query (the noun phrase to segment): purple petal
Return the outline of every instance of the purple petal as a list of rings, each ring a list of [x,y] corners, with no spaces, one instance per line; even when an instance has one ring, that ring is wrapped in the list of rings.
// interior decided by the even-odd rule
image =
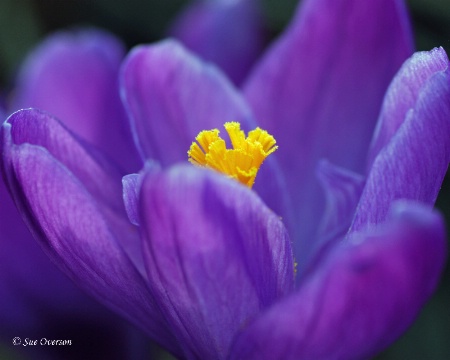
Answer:
[[[293,285],[293,264],[291,248],[287,233],[280,219],[262,203],[255,193],[239,183],[221,176],[210,170],[200,169],[188,165],[174,167],[166,172],[147,175],[143,181],[140,199],[141,227],[150,287],[164,316],[182,347],[184,357],[209,359],[216,358],[225,358],[236,332],[243,328],[257,313],[291,290]]]
[[[13,114],[2,128],[3,170],[17,205],[28,225],[48,256],[78,285],[101,302],[142,328],[154,339],[177,353],[177,349],[168,333],[146,285],[146,278],[136,230],[126,219],[124,210],[115,209],[109,205],[121,197],[120,180],[103,173],[105,169],[90,156],[88,150],[78,143],[56,120],[36,110],[25,110]],[[94,196],[95,190],[115,197],[107,201],[101,195]],[[82,164],[86,171],[82,172]]]
[[[60,338],[68,338],[77,343],[77,354],[82,354],[84,349],[83,344],[95,334],[96,340],[95,354],[109,358],[123,358],[128,351],[130,336],[143,335],[135,333],[127,324],[83,292],[58,269],[43,252],[26,227],[6,190],[5,184],[1,180],[0,185],[0,297],[0,340],[7,344],[11,343],[11,334],[22,334],[32,338],[40,339],[43,335],[48,336],[56,335]],[[103,344],[111,344],[111,340],[115,343],[114,352]],[[36,348],[27,355],[34,358],[44,355],[36,355]],[[44,351],[53,352],[52,348]]]
[[[30,233],[6,190],[4,182],[0,181],[0,281],[0,337],[5,341],[11,342],[11,334],[25,334],[31,338],[41,338],[43,333],[48,336],[57,335],[61,338],[69,337],[82,346],[77,346],[77,354],[83,354],[84,349],[82,343],[95,334],[97,340],[95,353],[99,356],[111,358],[122,358],[129,353],[129,342],[133,339],[135,346],[144,336],[83,292],[54,265],[41,249]],[[28,356],[46,356],[52,353],[54,349],[42,349],[44,353],[38,355],[35,349],[28,349],[33,351],[23,353]],[[114,351],[105,346],[106,340],[115,344]]]
[[[135,138],[143,159],[155,159],[164,167],[180,162],[187,162],[187,152],[191,144],[200,131],[217,128],[223,132],[223,123],[230,121],[236,121],[241,123],[243,130],[248,131],[256,127],[251,113],[240,94],[214,66],[205,64],[174,41],[165,41],[156,45],[136,47],[131,53],[122,68],[121,81],[123,99],[131,120]],[[276,160],[272,157],[263,165],[263,169],[258,175],[255,188],[267,204],[282,217],[289,218],[288,202]]]
[[[325,209],[318,230],[317,239],[313,248],[307,249],[309,253],[306,256],[313,258],[318,251],[325,251],[324,246],[333,245],[333,241],[345,235],[351,224],[365,183],[364,178],[360,175],[334,165],[325,160],[321,160],[318,165],[317,172],[318,179],[323,190],[325,198]],[[298,270],[301,274],[303,268],[309,264],[298,263]]]
[[[121,197],[121,173],[100,154],[86,144],[81,145],[81,140],[57,120],[47,113],[34,109],[28,109],[19,111],[10,116],[8,120],[4,125],[4,129],[8,129],[12,144],[20,145],[27,143],[45,148],[54,157],[63,164],[86,186],[89,191],[99,202],[103,203],[118,212],[122,212],[123,205]]]
[[[348,230],[363,188],[365,179],[360,175],[336,166],[323,159],[318,165],[318,178],[325,194],[326,204],[325,210],[319,230],[319,234],[325,235],[328,234],[344,233]]]
[[[407,112],[406,118],[390,141],[380,152],[376,158],[370,170],[365,188],[361,197],[352,227],[355,230],[370,224],[375,224],[383,221],[392,201],[403,198],[417,200],[431,205],[435,202],[450,161],[450,73],[447,69],[445,72],[437,72],[428,79],[421,90],[414,108]]]
[[[29,55],[20,72],[13,100],[12,110],[31,107],[39,108],[52,113],[63,121],[69,128],[88,141],[94,144],[104,151],[127,172],[136,171],[141,165],[133,143],[128,123],[119,95],[118,79],[119,67],[124,55],[123,45],[110,34],[97,30],[86,30],[72,33],[61,32],[51,36]]]
[[[2,181],[0,185],[0,196],[1,200],[0,213],[0,234],[1,238],[0,255],[0,286],[2,295],[0,299],[0,321],[2,325],[1,334],[6,336],[3,331],[13,328],[25,331],[38,327],[42,319],[39,312],[35,310],[36,304],[43,306],[47,313],[60,314],[69,313],[79,307],[84,307],[84,311],[88,310],[91,302],[93,309],[101,310],[93,302],[79,291],[49,260],[40,249],[23,222]]]
[[[239,359],[356,359],[371,358],[399,337],[413,321],[435,288],[444,266],[446,254],[446,243],[444,225],[440,216],[424,206],[412,203],[397,203],[386,224],[366,233],[355,233],[345,239],[302,285],[296,294],[277,304],[250,326],[238,341],[232,358]]]
[[[139,239],[136,231],[130,231],[130,225],[127,219],[122,198],[121,174],[101,153],[84,143],[80,143],[79,139],[54,118],[47,114],[35,109],[20,110],[13,114],[4,125],[4,129],[7,134],[5,142],[17,145],[27,143],[44,147],[57,160],[66,166],[71,173],[79,180],[90,194],[99,204],[122,245],[142,274],[145,274]]]
[[[246,130],[253,129],[254,123],[250,111],[238,93],[221,73],[214,67],[203,63],[174,41],[167,40],[156,45],[136,47],[126,59],[122,69],[121,82],[123,99],[131,120],[135,136],[143,159],[156,159],[164,167],[180,161],[187,161],[187,151],[197,135],[200,131],[215,128],[221,129],[226,121],[239,121]]]
[[[147,161],[145,165],[145,169],[138,174],[131,174],[124,176],[122,180],[123,190],[123,198],[126,211],[130,222],[139,227],[139,196],[142,179],[144,173],[147,172],[159,171],[160,169],[159,164],[152,161]]]
[[[12,150],[10,156],[15,175],[26,202],[22,205],[29,207],[28,222],[34,222],[34,231],[38,235],[47,255],[81,287],[107,306],[141,327],[152,337],[170,347],[170,338],[164,329],[164,323],[158,314],[151,295],[147,290],[144,280],[119,245],[117,240],[91,197],[73,175],[41,148],[25,144]]]
[[[131,223],[139,227],[139,216],[137,206],[138,202],[138,198],[140,187],[141,176],[138,174],[129,174],[122,178],[123,190],[124,203],[127,213],[128,217]]]
[[[369,170],[375,158],[383,147],[387,145],[407,117],[409,111],[414,108],[420,94],[424,86],[430,77],[437,72],[446,70],[448,66],[449,61],[445,52],[442,48],[437,48],[431,51],[415,53],[412,57],[405,62],[400,70],[395,77],[388,90],[384,100],[382,110],[372,142],[367,165]]]
[[[288,181],[288,191],[297,207],[296,212],[300,240],[296,242],[296,257],[300,261],[315,239],[314,235],[323,211],[323,201],[320,188],[314,176],[317,162],[324,157],[334,164],[358,172],[363,172],[367,151],[385,91],[395,73],[406,58],[411,54],[412,42],[404,4],[396,0],[385,0],[366,2],[355,0],[304,0],[301,5],[291,25],[255,70],[244,88],[245,93],[259,123],[275,136],[279,144],[280,163]]]
[[[199,55],[204,59],[213,62],[221,68],[235,84],[240,84],[244,79],[262,51],[265,44],[266,33],[258,1],[252,0],[239,0],[235,1],[223,0],[210,1],[202,0],[193,3],[176,19],[169,33],[182,42],[185,46]]]

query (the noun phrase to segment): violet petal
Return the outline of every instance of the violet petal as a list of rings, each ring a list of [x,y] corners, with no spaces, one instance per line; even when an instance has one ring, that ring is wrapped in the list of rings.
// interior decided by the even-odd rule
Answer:
[[[128,125],[127,118],[119,97],[118,75],[120,65],[124,56],[124,48],[120,41],[108,33],[98,30],[85,30],[76,32],[60,32],[51,36],[31,53],[23,65],[16,84],[11,111],[31,107],[39,108],[49,112],[61,119],[69,128],[88,141],[96,145],[111,157],[127,172],[138,170],[141,166]]]
[[[0,321],[2,325],[0,332],[5,338],[7,334],[2,331],[13,329],[23,331],[30,331],[30,329],[39,327],[39,322],[42,322],[41,313],[49,308],[53,314],[60,314],[75,312],[89,312],[91,306],[93,311],[99,312],[100,308],[89,298],[77,289],[74,284],[55,267],[41,250],[30,234],[8,193],[5,184],[1,180],[0,185],[0,197],[1,201],[0,214],[0,232],[1,236],[0,257],[0,286],[1,290],[0,305]],[[41,312],[36,311],[37,303],[41,307]]]
[[[382,109],[372,141],[367,166],[369,170],[375,158],[384,146],[388,144],[390,140],[395,134],[407,116],[408,111],[414,108],[420,94],[424,86],[430,77],[437,72],[446,70],[448,66],[449,61],[443,48],[436,48],[431,51],[418,52],[405,62],[391,83],[384,99]]]
[[[213,66],[203,63],[173,40],[166,40],[155,45],[135,47],[129,54],[122,68],[121,79],[122,97],[130,118],[135,137],[143,160],[156,159],[164,167],[180,161],[187,161],[187,152],[191,144],[200,131],[216,128],[222,131],[224,122],[239,121],[247,132],[255,127],[250,110],[238,93],[221,73]]]
[[[308,249],[310,258],[315,258],[318,251],[327,251],[324,247],[333,246],[334,240],[338,239],[346,234],[351,224],[366,180],[360,175],[339,167],[325,160],[321,160],[318,165],[317,172],[318,179],[323,190],[325,198],[325,205],[324,212],[318,230],[317,239],[312,248]],[[299,273],[301,273],[305,266],[314,266],[311,264],[305,264],[299,263],[298,266]]]
[[[143,180],[140,197],[141,227],[150,288],[163,314],[183,349],[183,355],[187,358],[222,359],[226,358],[229,347],[237,331],[246,326],[253,316],[292,290],[294,268],[288,234],[279,218],[263,204],[256,194],[244,186],[212,171],[185,165],[174,167],[165,172],[149,174]]]
[[[131,174],[127,175],[122,178],[123,192],[123,198],[126,211],[130,222],[139,227],[139,196],[142,179],[145,172],[159,171],[160,169],[159,164],[153,161],[147,161],[144,169],[140,173],[136,174]]]
[[[235,1],[223,0],[207,1],[196,1],[188,6],[175,21],[168,33],[180,41],[188,48],[196,53],[206,60],[213,62],[221,68],[235,84],[239,85],[244,79],[262,51],[265,44],[266,31],[264,27],[262,15],[259,8],[259,0],[239,0]]]
[[[350,226],[354,213],[365,183],[364,177],[360,175],[332,164],[326,160],[319,161],[317,172],[319,180],[325,194],[326,202],[325,210],[319,230],[319,234],[323,236],[330,235],[336,236],[337,233],[345,234]]]
[[[83,347],[82,342],[96,337],[96,355],[108,358],[123,358],[129,354],[130,339],[136,346],[146,338],[133,327],[86,294],[55,266],[33,238],[22,219],[7,191],[4,182],[0,181],[0,322],[0,343],[10,344],[12,334],[23,334],[32,339],[41,339],[44,333],[47,338],[53,334],[63,338],[70,336],[71,341],[77,343],[77,354],[84,354],[88,349]],[[35,349],[31,349],[27,355],[33,358],[45,358],[57,350],[43,348],[46,355],[37,353]],[[107,348],[111,341],[115,344],[114,349]]]
[[[390,141],[379,153],[375,159],[368,175],[367,182],[361,197],[352,226],[353,230],[383,221],[392,201],[403,198],[420,201],[431,205],[435,202],[450,161],[450,73],[447,69],[445,72],[437,72],[428,79],[421,90],[414,108],[407,112],[406,118]]]
[[[121,196],[121,172],[105,158],[102,154],[86,144],[51,115],[45,112],[35,109],[28,109],[18,111],[10,116],[3,127],[4,133],[6,129],[12,145],[31,144],[45,148],[57,160],[65,165],[84,185],[99,203],[104,204],[120,214],[123,207]]]
[[[123,191],[124,203],[127,213],[129,219],[132,224],[139,226],[139,216],[137,206],[138,202],[138,198],[140,187],[141,176],[138,174],[130,174],[123,177],[122,181],[123,187]]]
[[[101,208],[122,246],[140,271],[142,275],[145,275],[138,234],[135,229],[131,229],[126,214],[122,198],[121,173],[104,155],[80,139],[57,120],[48,114],[36,109],[19,110],[10,116],[4,126],[4,133],[8,134],[5,139],[15,145],[27,143],[44,147],[57,160],[66,166],[71,173],[79,180]]]
[[[350,359],[371,358],[398,338],[411,324],[434,290],[444,266],[446,255],[445,229],[441,216],[424,205],[403,202],[395,204],[386,224],[366,232],[354,233],[347,237],[304,282],[296,293],[273,307],[250,326],[237,342],[232,359]]]
[[[280,164],[286,175],[288,192],[297,206],[296,210],[299,238],[296,242],[295,255],[300,262],[315,239],[315,233],[324,206],[320,188],[314,176],[317,162],[324,157],[334,164],[362,174],[367,151],[385,91],[394,75],[412,51],[412,40],[404,3],[396,0],[385,0],[366,2],[355,0],[304,0],[301,4],[291,25],[257,66],[243,89],[259,123],[275,136],[280,146],[279,153]]]

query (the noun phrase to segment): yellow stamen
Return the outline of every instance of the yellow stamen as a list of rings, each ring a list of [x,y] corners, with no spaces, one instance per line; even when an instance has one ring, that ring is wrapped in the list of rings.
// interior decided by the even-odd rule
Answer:
[[[226,122],[224,126],[229,136],[233,149],[227,149],[225,141],[219,135],[219,129],[201,131],[195,139],[188,152],[189,161],[196,166],[211,168],[239,181],[250,188],[253,186],[258,171],[261,165],[267,156],[274,152],[278,147],[274,138],[268,132],[258,128],[249,132],[247,138],[244,132],[240,128],[240,124],[236,122]]]

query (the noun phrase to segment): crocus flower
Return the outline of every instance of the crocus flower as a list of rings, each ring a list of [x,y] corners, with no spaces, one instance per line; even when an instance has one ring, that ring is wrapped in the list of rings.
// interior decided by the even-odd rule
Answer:
[[[131,354],[131,340],[134,347],[142,348],[145,343],[142,335],[84,293],[57,268],[41,250],[24,224],[7,191],[2,180],[0,186],[0,299],[0,340],[9,347],[13,347],[12,339],[17,336],[24,342],[26,338],[39,340],[43,338],[72,340],[72,346],[58,347],[33,347],[13,346],[16,351],[28,351],[28,356],[47,358],[51,355],[55,358],[124,358]],[[120,42],[112,36],[101,31],[92,30],[72,33],[62,32],[51,36],[31,53],[20,71],[9,110],[32,106],[44,108],[65,119],[66,124],[90,141],[107,151],[118,150],[110,156],[115,156],[117,163],[121,164],[121,152],[127,156],[127,165],[132,166],[132,156],[124,151],[128,148],[134,151],[132,146],[122,146],[127,139],[120,127],[124,124],[125,115],[115,88],[120,63],[124,55],[124,50]],[[109,135],[114,142],[114,147],[104,143],[102,139],[106,127],[109,131]],[[6,109],[0,109],[0,113],[6,113]],[[84,86],[89,81],[89,90]]]
[[[190,50],[200,55],[206,60],[214,63],[222,69],[235,84],[240,85],[258,58],[266,44],[267,32],[260,9],[261,2],[257,0],[197,0],[187,6],[174,21],[167,34],[179,40]]]
[[[371,357],[394,341],[411,323],[436,286],[445,260],[445,232],[441,217],[432,208],[450,159],[450,88],[447,56],[441,48],[411,56],[411,39],[404,6],[399,0],[382,0],[370,3],[353,0],[304,0],[290,27],[265,55],[240,93],[219,71],[171,41],[135,48],[121,67],[120,89],[139,153],[146,162],[141,172],[123,177],[123,205],[120,172],[98,149],[81,139],[52,116],[39,110],[23,110],[11,115],[2,128],[3,172],[16,205],[48,255],[81,287],[109,307],[141,327],[149,336],[181,358],[278,359],[357,359]],[[218,172],[185,164],[188,150],[199,131],[215,129],[230,121],[240,123],[245,133],[259,125],[274,136],[280,148],[264,162],[252,190]]]

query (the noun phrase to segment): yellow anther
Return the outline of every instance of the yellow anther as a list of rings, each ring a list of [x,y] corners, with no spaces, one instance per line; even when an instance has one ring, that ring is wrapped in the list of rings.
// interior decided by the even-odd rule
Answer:
[[[257,128],[249,132],[247,138],[244,132],[240,128],[240,124],[236,122],[228,122],[223,125],[229,136],[232,145],[232,149],[227,149],[225,141],[219,135],[219,129],[201,131],[196,138],[196,142],[193,142],[188,152],[189,161],[193,164],[199,166],[213,169],[239,181],[250,188],[253,186],[258,171],[265,158],[277,149],[276,142],[272,135],[261,129]]]

